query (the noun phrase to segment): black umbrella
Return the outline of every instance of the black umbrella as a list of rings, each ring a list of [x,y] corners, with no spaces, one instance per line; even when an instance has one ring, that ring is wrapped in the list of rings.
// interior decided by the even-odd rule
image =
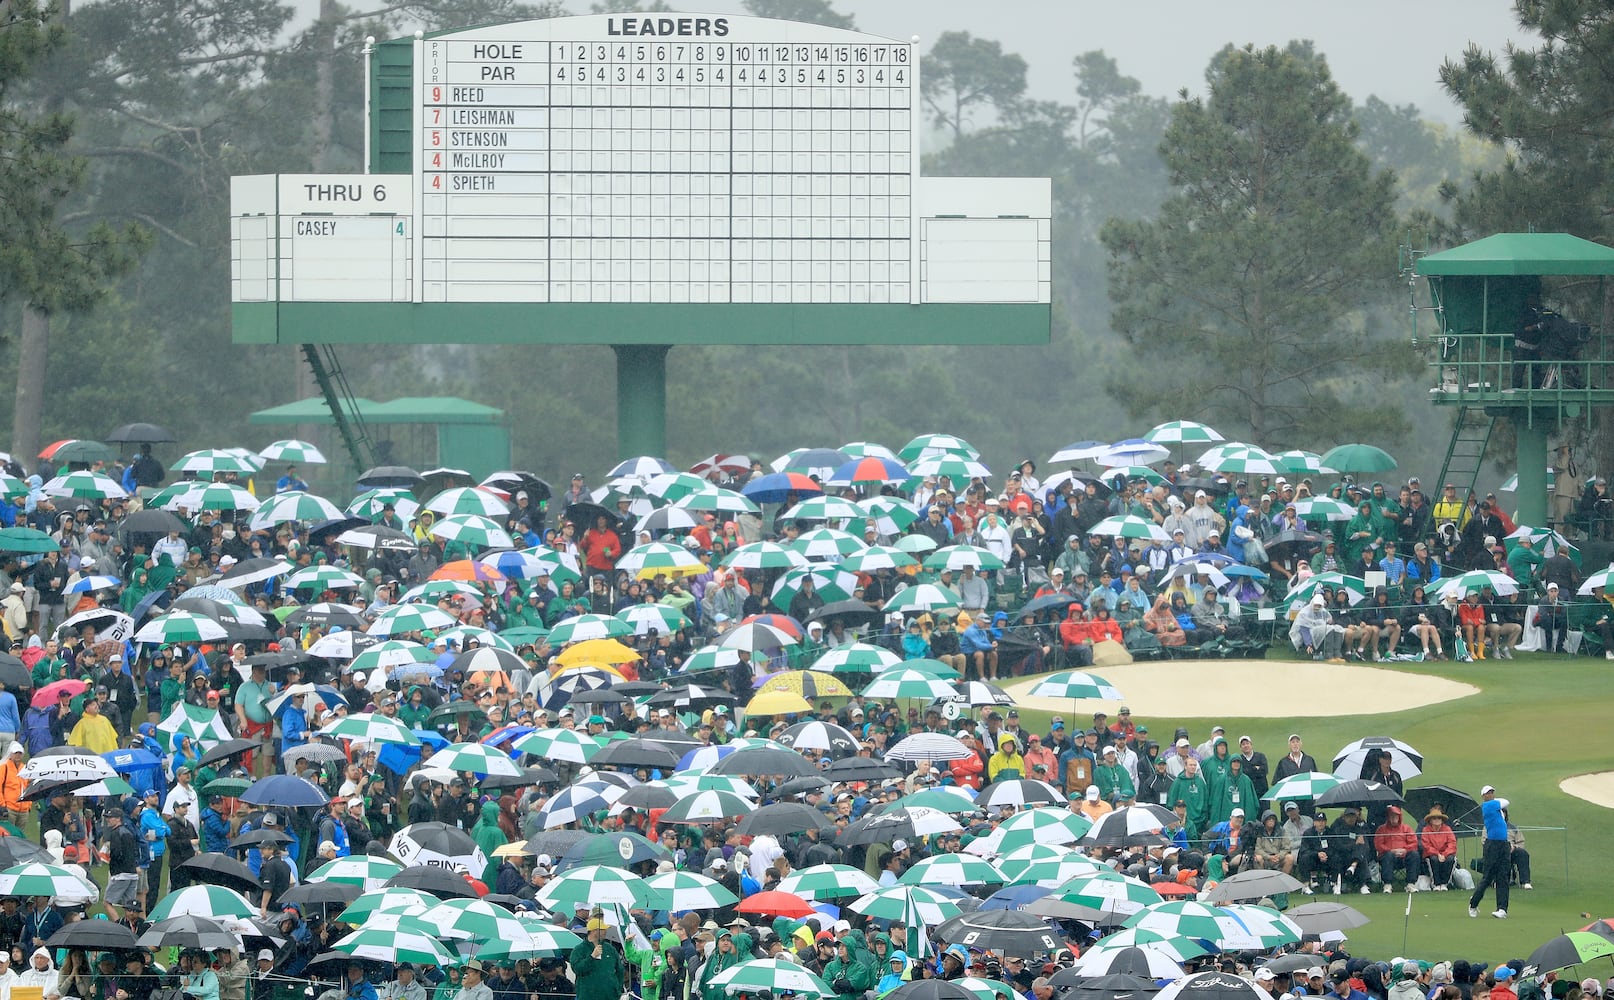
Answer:
[[[1180,492],[1189,497],[1194,491],[1202,489],[1209,494],[1217,494],[1229,492],[1231,487],[1229,480],[1221,476],[1211,477],[1193,477],[1180,479],[1177,484]]]
[[[793,802],[784,802],[767,805],[753,811],[743,818],[736,829],[743,836],[754,836],[767,833],[776,836],[800,833],[813,827],[823,831],[834,830],[834,825],[821,812],[804,804]]]
[[[1354,779],[1341,783],[1323,793],[1314,800],[1314,805],[1321,807],[1331,807],[1349,805],[1365,806],[1374,804],[1385,805],[1401,805],[1404,800],[1391,786],[1377,782]]]
[[[617,799],[616,804],[621,806],[645,809],[662,809],[669,808],[678,801],[679,795],[671,789],[661,784],[647,782],[630,789]]]
[[[172,443],[177,440],[171,432],[162,426],[149,423],[137,422],[122,425],[112,430],[104,437],[105,441],[117,444],[140,443]]]
[[[834,761],[826,769],[812,776],[835,782],[859,782],[876,781],[899,776],[903,773],[894,766],[873,758],[851,757]]]
[[[628,696],[610,688],[601,688],[593,690],[585,691],[571,696],[568,703],[573,706],[606,704],[621,705],[631,703],[632,699]]]
[[[219,578],[217,584],[228,589],[235,589],[266,581],[291,572],[292,568],[284,559],[264,557],[254,557],[238,562]]]
[[[20,659],[6,654],[0,654],[0,683],[4,684],[7,689],[18,690],[33,688],[33,680],[30,672]]]
[[[258,877],[242,862],[232,857],[218,853],[203,853],[195,856],[177,866],[193,873],[192,881],[224,885],[233,888],[241,888],[249,894],[262,889]]]
[[[122,924],[106,920],[86,919],[63,925],[45,941],[45,948],[77,948],[96,951],[131,950],[137,947],[136,939],[131,929]]]
[[[423,484],[423,477],[414,469],[402,466],[377,466],[366,471],[356,480],[356,484],[364,489],[395,488],[413,490]]]
[[[188,530],[184,522],[170,512],[160,509],[147,508],[127,515],[117,526],[117,532],[121,535],[142,534],[165,535],[175,531],[184,532]]]
[[[868,814],[849,824],[836,838],[836,844],[843,847],[891,842],[897,839],[913,839],[921,834],[915,827],[914,817],[906,807],[898,805],[886,811]]]
[[[1316,954],[1296,952],[1280,956],[1263,964],[1275,974],[1288,974],[1309,969],[1319,964],[1319,958]]]
[[[220,762],[245,753],[263,748],[263,740],[238,738],[219,742],[209,749],[198,758],[196,766],[201,767]]]
[[[36,861],[49,864],[56,864],[52,855],[41,845],[19,836],[0,837],[0,866],[9,867]]]
[[[461,716],[483,715],[481,708],[474,702],[463,700],[446,703],[433,710],[428,717],[428,724],[434,724],[445,721],[451,721]]]
[[[1015,615],[1015,622],[1029,614],[1035,615],[1047,610],[1057,610],[1062,613],[1070,605],[1078,602],[1082,599],[1072,594],[1062,592],[1037,597],[1021,607]]]
[[[580,532],[593,527],[600,516],[605,516],[608,526],[614,527],[619,521],[615,513],[598,504],[586,501],[579,501],[567,506],[562,516],[563,521],[570,521],[576,525]]]
[[[1205,971],[1178,980],[1155,995],[1158,1000],[1175,1000],[1179,996],[1185,996],[1194,1000],[1270,1000],[1270,995],[1236,974],[1217,971]]]
[[[1535,950],[1526,961],[1523,975],[1531,976],[1583,964],[1598,958],[1614,954],[1614,942],[1603,936],[1588,932],[1574,932],[1559,935],[1549,940]]]
[[[739,697],[727,690],[707,685],[685,684],[660,690],[650,697],[648,704],[655,707],[671,706],[697,711],[722,705],[733,706],[738,704]]]
[[[979,1000],[977,995],[954,982],[940,979],[923,979],[910,982],[896,988],[886,995],[886,1000]]]
[[[24,801],[42,801],[60,794],[70,794],[88,786],[99,783],[102,779],[98,777],[78,777],[47,780],[34,780],[19,796]],[[12,840],[17,838],[0,838],[0,842]]]
[[[1062,946],[1059,938],[1042,918],[1017,910],[980,910],[951,918],[936,928],[937,937],[944,943],[962,943],[972,948],[1000,951],[1008,955],[1028,956],[1059,950]]]
[[[420,472],[422,483],[420,497],[430,497],[450,488],[476,486],[476,479],[467,470],[444,467],[439,467]]]
[[[479,788],[483,790],[506,789],[528,787],[535,785],[559,781],[559,776],[548,768],[540,765],[525,767],[520,775],[489,775],[480,779],[477,783]]]
[[[1132,995],[1150,995],[1158,992],[1161,988],[1153,978],[1127,973],[1112,973],[1107,975],[1080,977],[1078,981],[1066,987],[1060,1000],[1114,1000]]]
[[[339,543],[353,545],[357,547],[394,552],[414,552],[418,547],[418,543],[412,535],[386,525],[376,524],[367,524],[346,530],[336,539]]]
[[[1404,789],[1405,808],[1411,817],[1425,817],[1437,804],[1448,817],[1447,821],[1460,836],[1474,834],[1483,829],[1479,803],[1465,792],[1443,785],[1431,785]]]
[[[606,766],[659,769],[668,773],[676,768],[680,756],[666,746],[641,739],[630,739],[613,742],[600,750],[590,758],[590,765],[595,767]]]
[[[801,744],[806,743],[807,747],[837,759],[851,756],[858,752],[859,745],[856,735],[835,723],[817,720],[794,724],[779,735],[778,741],[791,749],[801,749]]]
[[[1115,810],[1101,817],[1081,839],[1082,843],[1118,848],[1129,846],[1152,846],[1165,843],[1167,839],[1160,832],[1178,821],[1173,812],[1156,804],[1144,803]]]
[[[829,786],[830,782],[816,775],[793,778],[778,785],[774,790],[774,794],[781,796],[803,794],[813,791],[822,791]]]
[[[349,530],[367,527],[371,524],[368,519],[354,515],[345,515],[339,518],[323,521],[310,528],[308,536],[311,543],[317,545],[328,545],[335,537]]]
[[[362,886],[328,881],[305,882],[286,890],[280,899],[284,903],[295,903],[300,905],[317,904],[325,905],[338,904],[344,907],[358,898],[365,891]]]
[[[554,858],[562,856],[573,846],[593,835],[585,831],[557,829],[544,831],[528,839],[525,846],[527,852],[534,855],[546,854]]]
[[[553,490],[549,483],[530,471],[520,470],[502,470],[490,474],[482,480],[481,485],[491,487],[509,493],[514,507],[517,493],[526,492],[531,503],[536,505],[553,497]]]
[[[193,914],[182,914],[153,924],[137,939],[137,944],[143,947],[159,948],[163,947],[198,948],[209,951],[228,948],[233,950],[238,946],[235,936],[220,923],[210,918]]]
[[[332,979],[339,979],[349,965],[357,964],[368,969],[381,967],[384,963],[368,959],[358,958],[343,951],[329,951],[318,954],[303,967],[306,973],[326,976]]]
[[[1270,558],[1275,561],[1304,558],[1320,547],[1322,540],[1321,535],[1306,531],[1292,530],[1278,533],[1274,538],[1264,544]]]
[[[869,624],[882,619],[884,614],[882,610],[872,606],[863,601],[853,599],[827,603],[819,608],[808,617],[807,621],[826,621],[838,618],[850,624]]]
[[[468,880],[444,868],[432,866],[413,866],[405,869],[387,881],[384,887],[405,887],[423,890],[441,898],[475,898],[477,893]]]
[[[258,828],[239,835],[227,843],[233,849],[260,847],[265,844],[272,843],[291,843],[294,839],[289,835],[277,829]]]
[[[789,777],[800,777],[818,774],[816,768],[797,753],[787,750],[765,747],[752,747],[739,750],[726,756],[710,769],[707,773],[726,776],[751,776],[774,775]]]

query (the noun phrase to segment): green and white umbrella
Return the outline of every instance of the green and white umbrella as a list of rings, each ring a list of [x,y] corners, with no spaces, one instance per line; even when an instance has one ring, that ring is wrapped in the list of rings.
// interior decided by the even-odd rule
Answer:
[[[870,573],[880,570],[897,570],[917,565],[919,560],[894,546],[868,546],[861,551],[847,557],[838,564],[840,568],[857,573]]]
[[[422,920],[440,929],[443,936],[489,943],[500,940],[516,940],[528,933],[511,911],[478,898],[455,898],[438,903],[422,915]]]
[[[990,470],[977,460],[948,455],[920,459],[909,464],[909,469],[915,478],[930,476],[945,477],[956,487],[961,487],[976,477],[984,479],[991,475]]]
[[[884,606],[884,611],[914,614],[930,611],[946,611],[957,610],[961,605],[961,599],[957,593],[949,588],[933,584],[920,584],[903,589],[893,596]]]
[[[916,436],[897,452],[898,459],[911,465],[917,459],[941,455],[948,455],[971,459],[979,458],[979,451],[963,439],[952,435],[940,433],[930,433]]]
[[[1479,569],[1469,571],[1441,580],[1436,590],[1436,595],[1443,598],[1446,594],[1455,594],[1462,598],[1470,594],[1490,590],[1499,596],[1509,596],[1519,592],[1518,584],[1510,575],[1499,571]]]
[[[515,548],[514,541],[505,530],[489,518],[475,514],[457,514],[439,518],[430,530],[433,537],[446,541],[453,541],[472,548]]]
[[[682,671],[692,675],[714,670],[727,669],[739,662],[739,650],[713,645],[708,645],[695,650],[687,657]]]
[[[363,924],[372,914],[390,912],[421,913],[440,902],[436,897],[421,890],[405,887],[387,887],[368,891],[352,903],[336,917],[338,921],[354,925]]]
[[[27,495],[31,490],[26,481],[6,473],[0,473],[0,496],[9,499],[16,499]]]
[[[1225,450],[1215,464],[1207,467],[1227,475],[1277,475],[1284,471],[1280,466],[1280,461],[1274,456],[1257,447],[1247,446],[1241,450],[1231,447]]]
[[[989,835],[978,839],[970,845],[970,853],[993,852],[1007,854],[1034,844],[1059,845],[1075,843],[1091,829],[1092,823],[1085,816],[1059,808],[1037,808],[1018,812],[1003,822]]]
[[[1607,568],[1588,574],[1576,593],[1583,596],[1592,595],[1595,589],[1602,588],[1607,592],[1614,584],[1614,564]]]
[[[906,920],[911,910],[927,925],[939,924],[963,911],[957,903],[945,896],[919,886],[900,885],[881,888],[857,898],[848,908],[867,917],[886,920],[901,921]]]
[[[833,673],[857,673],[878,674],[903,662],[900,656],[889,650],[866,643],[854,642],[829,650],[812,663],[809,669]]]
[[[688,626],[689,622],[682,612],[669,605],[658,603],[645,603],[631,606],[613,616],[630,627],[633,635],[646,635],[652,629],[664,635]]]
[[[420,509],[419,504],[413,493],[407,489],[390,487],[369,490],[357,495],[345,508],[348,514],[374,519],[380,517],[388,503],[394,505],[397,515],[401,518],[410,518]]]
[[[923,563],[926,569],[938,572],[945,569],[957,572],[972,567],[978,571],[993,571],[1004,567],[1004,561],[989,550],[976,546],[960,544],[939,548],[924,558]]]
[[[1105,866],[1067,847],[1049,844],[1037,844],[998,858],[997,865],[1009,879],[1011,885],[1036,885],[1053,889],[1076,877],[1103,870]]]
[[[649,579],[659,575],[674,577],[696,575],[705,572],[706,568],[693,553],[683,545],[666,542],[651,542],[636,546],[623,554],[616,564],[616,569],[628,572],[641,579]]]
[[[960,815],[974,812],[976,808],[973,801],[965,791],[957,786],[942,786],[902,797],[902,805],[910,809],[927,809],[950,815]]]
[[[395,668],[412,664],[427,664],[436,662],[436,654],[423,644],[404,640],[387,640],[364,649],[352,659],[350,666],[353,671],[363,671],[367,675],[379,669],[385,677]]]
[[[1153,931],[1169,937],[1174,936],[1212,942],[1218,941],[1227,933],[1237,929],[1236,923],[1222,908],[1192,900],[1174,900],[1147,905],[1138,910],[1125,920],[1124,927]]]
[[[643,493],[647,496],[671,504],[690,496],[707,491],[712,486],[707,480],[689,473],[666,473],[651,477],[643,486]]]
[[[180,735],[189,736],[195,741],[209,745],[231,739],[233,735],[226,726],[220,711],[179,702],[158,725],[158,730],[171,745],[174,738]]]
[[[787,993],[802,997],[824,998],[836,995],[830,985],[797,962],[783,959],[754,959],[741,962],[722,971],[711,977],[709,984],[722,990],[727,994],[742,993],[752,995],[764,992],[777,996]]]
[[[1294,503],[1297,515],[1303,519],[1313,522],[1326,521],[1349,521],[1356,513],[1356,509],[1346,502],[1327,496],[1311,496],[1297,499]]]
[[[421,506],[439,515],[478,515],[491,519],[501,519],[510,512],[511,508],[507,502],[491,491],[478,487],[457,487],[440,491]]]
[[[473,642],[483,647],[494,647],[509,652],[515,652],[515,645],[501,634],[482,628],[466,625],[460,625],[440,632],[436,636],[452,646],[456,644],[463,650],[468,649]]]
[[[1334,590],[1344,589],[1348,593],[1349,604],[1354,605],[1365,599],[1367,591],[1366,585],[1362,578],[1331,571],[1313,575],[1303,583],[1289,592],[1283,599],[1291,607],[1308,601],[1323,588]]]
[[[859,441],[842,445],[838,450],[851,459],[858,459],[866,457],[877,457],[889,459],[894,461],[898,460],[897,454],[879,442]]]
[[[433,606],[414,604],[391,606],[378,613],[375,620],[366,630],[368,635],[385,636],[449,628],[458,623],[455,617]]]
[[[536,730],[517,739],[512,745],[514,749],[547,759],[583,764],[602,748],[600,743],[584,733],[566,729],[553,728]]]
[[[128,497],[127,493],[118,483],[106,476],[87,471],[78,471],[53,478],[42,485],[42,491],[48,496],[87,499],[107,499]]]
[[[1129,481],[1136,480],[1143,480],[1153,485],[1157,485],[1165,481],[1164,476],[1155,470],[1146,466],[1134,465],[1125,465],[1103,469],[1098,474],[1098,478],[1106,483],[1113,482],[1115,478],[1120,477]]]
[[[1176,420],[1157,425],[1143,435],[1143,440],[1158,444],[1215,443],[1225,440],[1221,434],[1209,426],[1189,420]]]
[[[358,713],[341,717],[318,730],[321,735],[331,736],[354,742],[390,744],[408,746],[420,745],[420,740],[407,725],[398,720],[376,713]]]
[[[423,765],[430,768],[443,768],[489,776],[519,777],[523,772],[507,753],[497,748],[478,743],[454,743],[434,753]]]
[[[1149,539],[1170,542],[1171,538],[1162,527],[1147,519],[1133,515],[1121,515],[1106,518],[1096,523],[1088,530],[1087,534],[1132,539]]]
[[[184,611],[175,611],[154,618],[135,633],[135,642],[164,645],[174,643],[218,641],[227,637],[227,632],[221,624],[202,615]]]
[[[333,943],[332,949],[360,959],[395,964],[407,962],[427,966],[443,967],[457,965],[460,959],[437,939],[437,929],[415,919],[406,925],[392,927],[364,926]]]
[[[690,494],[675,502],[675,506],[685,510],[738,513],[760,513],[760,507],[748,498],[734,491],[720,488],[708,487],[699,492]]]
[[[289,491],[271,496],[250,517],[249,526],[256,530],[268,529],[284,522],[321,522],[343,518],[343,511],[326,498],[302,491]]]
[[[434,604],[444,596],[464,596],[479,604],[484,595],[475,585],[466,581],[452,580],[428,580],[404,592],[399,598],[399,603],[429,603]]]
[[[871,519],[878,533],[885,535],[896,535],[904,531],[919,519],[919,515],[912,505],[896,497],[878,496],[857,502],[859,506],[865,513],[847,525],[848,529],[860,536]]]
[[[645,883],[650,893],[654,908],[671,911],[702,910],[714,909],[734,904],[739,899],[734,893],[712,878],[691,872],[675,871],[646,878]]]
[[[489,943],[478,950],[477,956],[485,961],[496,960],[563,956],[569,954],[582,940],[578,935],[564,928],[545,923],[535,915],[525,915],[518,912],[517,919],[521,924],[523,932],[519,937]]]
[[[182,473],[189,472],[204,475],[232,472],[245,475],[252,475],[259,468],[249,461],[231,451],[220,449],[202,449],[186,453],[170,467],[170,471]]]
[[[1048,903],[1075,908],[1075,912],[1062,912],[1054,905],[1032,911],[1113,923],[1137,913],[1148,907],[1162,902],[1162,896],[1146,883],[1107,868],[1099,871],[1080,874],[1055,888],[1045,899]]]
[[[358,589],[364,582],[364,578],[352,573],[330,565],[312,565],[298,570],[283,578],[282,585],[288,590],[311,589],[317,591],[344,589]]]
[[[402,866],[390,859],[366,855],[352,855],[330,861],[307,875],[305,882],[328,882],[357,886],[369,893],[383,888],[385,882],[403,870]]]
[[[207,510],[224,511],[256,511],[262,503],[244,488],[228,483],[212,483],[203,485],[193,484],[191,488],[175,495],[162,505],[162,509],[175,510],[182,508],[191,511]]]
[[[903,535],[895,541],[895,547],[910,554],[918,554],[935,550],[938,546],[936,542],[928,536],[921,533]]]
[[[730,818],[745,816],[755,809],[755,803],[729,792],[717,791],[701,791],[681,799],[661,815],[660,821],[667,823],[702,823],[717,822]]]
[[[856,574],[838,569],[836,564],[819,563],[785,571],[775,583],[770,595],[770,603],[782,611],[787,611],[807,579],[812,578],[817,593],[827,604],[850,600],[857,585]]]
[[[818,528],[803,533],[789,544],[809,560],[833,560],[857,553],[867,547],[861,540],[847,532],[829,528]]]
[[[547,638],[550,644],[557,647],[587,640],[631,637],[634,633],[634,627],[626,621],[610,615],[592,614],[582,614],[563,619],[554,625]]]
[[[294,464],[326,464],[328,460],[316,446],[308,442],[296,439],[284,439],[273,442],[258,453],[259,458],[267,462],[279,461]]]
[[[42,863],[28,863],[7,868],[0,872],[0,895],[57,897],[78,902],[93,901],[99,898],[98,886],[68,868]]]
[[[1289,776],[1270,786],[1263,799],[1270,802],[1298,801],[1311,801],[1342,783],[1343,779],[1339,778],[1332,774],[1321,772],[1304,772]]]
[[[1222,442],[1212,446],[1199,455],[1197,462],[1199,466],[1205,469],[1215,470],[1227,460],[1248,455],[1252,452],[1261,455],[1267,455],[1265,451],[1257,446],[1243,442]]]
[[[776,890],[799,896],[806,900],[820,901],[865,895],[878,889],[878,883],[861,870],[844,864],[821,864],[794,872],[779,882]]]
[[[1039,680],[1027,693],[1033,696],[1078,700],[1085,699],[1122,700],[1123,696],[1115,687],[1101,677],[1080,671],[1070,670],[1047,675]]]
[[[806,566],[809,562],[804,555],[792,547],[775,542],[763,541],[739,546],[723,559],[722,566],[746,569],[788,569]]]
[[[1332,474],[1337,471],[1324,464],[1321,456],[1316,453],[1297,449],[1280,452],[1273,454],[1280,472],[1298,476]]]
[[[1117,932],[1104,938],[1081,958],[1085,960],[1094,955],[1108,953],[1128,948],[1136,948],[1163,955],[1175,962],[1183,962],[1209,954],[1210,950],[1193,939],[1149,930],[1129,928]]]
[[[168,894],[152,908],[148,918],[153,923],[174,916],[185,914],[221,919],[225,918],[250,919],[257,915],[258,910],[239,893],[232,889],[215,885],[193,885]]]
[[[1217,942],[1223,950],[1231,951],[1236,950],[1265,951],[1300,942],[1304,933],[1298,924],[1275,909],[1258,905],[1238,903],[1228,903],[1219,907],[1237,922],[1241,932],[1226,935]]]
[[[835,520],[843,521],[864,516],[866,512],[853,501],[841,497],[825,495],[804,500],[785,511],[782,517],[787,520],[812,520],[816,521]]]
[[[921,860],[908,869],[899,880],[901,885],[920,886],[928,884],[945,885],[956,887],[1007,883],[1008,879],[997,867],[982,858],[967,854],[943,854]]]
[[[621,869],[603,866],[585,866],[571,869],[549,882],[537,895],[536,901],[545,908],[557,913],[570,913],[575,907],[614,904],[635,908],[649,908],[652,902],[650,891],[644,880]]]
[[[863,696],[871,698],[903,698],[932,700],[950,698],[955,692],[950,683],[924,672],[899,666],[890,669],[876,676],[871,683],[862,690]]]

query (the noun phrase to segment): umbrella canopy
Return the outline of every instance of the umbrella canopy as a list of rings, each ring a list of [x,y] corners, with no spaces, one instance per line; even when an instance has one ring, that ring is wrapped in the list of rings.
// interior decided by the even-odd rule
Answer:
[[[604,866],[624,869],[648,861],[672,860],[671,852],[660,844],[636,834],[626,833],[584,834],[583,838],[558,854],[554,869],[557,874],[575,868],[591,866]]]
[[[1101,817],[1083,839],[1084,843],[1108,847],[1150,846],[1162,843],[1161,831],[1178,821],[1173,813],[1161,806],[1152,804],[1140,804],[1115,810]]]
[[[783,993],[790,993],[805,997],[830,997],[835,995],[830,985],[797,962],[781,959],[756,959],[741,962],[710,977],[709,984],[730,993],[758,994],[765,991],[777,996]]]
[[[87,499],[99,499],[122,498],[128,495],[118,483],[103,475],[87,471],[79,471],[56,477],[43,484],[42,491],[48,496]]]
[[[836,840],[837,845],[844,846],[893,842],[898,839],[908,839],[936,834],[961,831],[962,827],[948,814],[940,810],[918,806],[910,806],[903,801],[890,808],[868,814],[854,821],[841,831]]]
[[[1161,895],[1146,883],[1111,870],[1101,870],[1075,876],[1042,899],[1028,904],[1027,912],[1113,924],[1162,902]]]
[[[210,951],[223,948],[234,949],[239,947],[239,940],[224,922],[201,914],[188,912],[165,919],[157,920],[136,940],[139,946],[151,948],[197,948]],[[247,921],[251,917],[241,917]]]
[[[1390,737],[1378,736],[1368,736],[1353,741],[1341,749],[1333,758],[1333,769],[1335,776],[1346,779],[1362,776],[1368,755],[1374,752],[1391,754],[1393,769],[1404,779],[1422,774],[1423,755],[1410,745]]]
[[[1218,907],[1193,900],[1173,900],[1145,906],[1125,921],[1125,927],[1153,931],[1160,934],[1211,942],[1219,941],[1234,926],[1227,914]]]
[[[1321,459],[1323,465],[1341,472],[1354,472],[1371,473],[1391,471],[1397,467],[1395,459],[1382,449],[1366,444],[1352,443],[1337,446],[1324,454]]]
[[[875,677],[860,693],[869,698],[904,698],[931,701],[949,698],[957,693],[949,682],[929,673],[903,665],[889,669]],[[938,736],[943,734],[916,734],[916,736]],[[958,754],[948,759],[956,759],[964,754]],[[909,741],[905,739],[898,746]]]
[[[923,761],[932,762],[958,760],[975,752],[955,737],[942,733],[918,732],[905,737],[885,754],[886,760]]]
[[[887,649],[869,644],[854,642],[833,649],[825,653],[811,664],[810,669],[834,673],[879,673],[903,663],[901,657]]]
[[[1186,997],[1192,1000],[1270,1000],[1270,995],[1236,974],[1217,971],[1207,971],[1188,976],[1173,983],[1155,995],[1156,1000],[1176,1000],[1180,997]]]
[[[1107,972],[1125,971],[1138,975],[1155,975],[1154,969],[1160,969],[1162,977],[1175,977],[1183,974],[1178,963],[1207,954],[1209,950],[1196,942],[1183,938],[1172,938],[1150,931],[1127,929],[1106,937],[1082,958],[1094,960],[1091,966],[1079,961],[1075,968],[1086,974],[1103,974]],[[1140,951],[1149,955],[1149,968],[1116,966],[1121,957],[1115,954],[1124,951]],[[1158,963],[1157,958],[1176,970],[1173,974]],[[1108,958],[1099,958],[1100,953],[1107,953]]]
[[[0,895],[61,897],[65,900],[78,901],[93,901],[98,899],[100,894],[97,886],[76,872],[64,867],[36,862],[29,862],[4,869],[0,874]]]
[[[765,834],[780,836],[797,834],[814,827],[824,833],[835,829],[819,810],[798,802],[780,802],[754,809],[742,818],[737,828],[742,835],[750,837]]]
[[[834,723],[815,720],[794,724],[778,737],[780,743],[789,748],[800,750],[814,750],[823,752],[834,758],[848,757],[855,754],[860,744],[858,738],[848,730]],[[816,691],[811,697],[821,697]]]
[[[410,920],[407,926],[401,925],[388,928],[366,926],[343,937],[332,945],[333,949],[356,958],[395,964],[406,962],[437,967],[456,965],[459,960],[436,938],[439,928],[418,920]]]
[[[1344,781],[1318,796],[1314,801],[1317,806],[1326,807],[1349,805],[1367,806],[1371,804],[1392,805],[1401,805],[1404,800],[1391,786],[1377,782],[1356,779]]]
[[[1080,814],[1060,809],[1032,809],[1017,813],[1001,823],[991,834],[977,839],[969,848],[970,853],[994,852],[1004,855],[1036,844],[1055,846],[1075,843],[1091,830],[1092,822]]]
[[[976,800],[977,805],[990,811],[998,811],[1008,805],[1018,810],[1037,805],[1064,805],[1068,801],[1065,795],[1048,782],[1031,779],[1006,779],[992,782],[982,789]]]
[[[1251,869],[1234,874],[1216,885],[1205,897],[1207,901],[1220,904],[1248,900],[1255,900],[1284,893],[1299,891],[1303,886],[1298,880],[1280,871]]]
[[[322,788],[305,778],[293,775],[279,774],[265,776],[254,781],[240,797],[241,801],[257,805],[268,805],[288,807],[320,807],[327,804],[330,797]]]
[[[601,866],[583,866],[568,871],[551,880],[536,896],[536,901],[546,908],[556,912],[568,912],[579,906],[594,906],[613,904],[635,908],[648,908],[651,902],[650,890],[643,879],[617,868]]]
[[[760,914],[798,918],[809,916],[818,912],[798,895],[780,891],[764,891],[747,896],[737,907],[739,913]]]
[[[821,864],[793,872],[779,882],[776,891],[794,895],[803,899],[821,901],[849,897],[863,896],[878,889],[880,885],[861,870],[842,864]]]
[[[229,855],[217,853],[205,853],[194,856],[178,866],[191,873],[193,882],[227,883],[245,894],[261,891],[259,877],[244,863]]]
[[[45,947],[53,949],[60,948],[77,948],[92,951],[115,951],[132,950],[137,947],[136,939],[131,929],[124,925],[105,920],[89,919],[75,921],[61,927],[45,941]]]
[[[936,937],[944,943],[964,943],[973,948],[997,950],[1010,955],[1030,955],[1056,951],[1062,947],[1059,938],[1043,919],[1026,912],[1011,910],[979,910],[952,918],[935,928]]]
[[[423,765],[427,767],[471,772],[481,775],[501,775],[513,777],[520,775],[521,770],[507,753],[479,743],[454,743],[436,752]]]
[[[183,611],[174,611],[153,619],[135,633],[135,641],[160,645],[217,641],[229,637],[226,628],[217,621],[199,614]]]
[[[441,899],[452,898],[469,898],[477,895],[475,888],[462,876],[446,868],[428,864],[409,866],[388,880],[384,888],[404,888],[420,890]],[[361,897],[361,902],[369,896]]]
[[[423,822],[406,826],[393,835],[388,845],[388,852],[406,867],[423,865],[451,869],[461,866],[477,875],[485,869],[487,860],[474,840],[465,832],[441,822]]]
[[[650,877],[645,880],[654,908],[672,911],[697,910],[709,910],[738,903],[738,897],[716,880],[696,873],[675,871]]]
[[[971,854],[942,854],[923,859],[912,866],[899,879],[899,884],[912,886],[931,885],[958,886],[997,885],[1006,883],[1008,879],[995,865]]]
[[[242,894],[226,887],[214,885],[192,885],[166,895],[150,912],[150,919],[155,922],[179,915],[201,916],[213,919],[234,918],[249,919],[257,914],[257,909]]]
[[[177,441],[172,432],[162,426],[151,423],[137,422],[121,425],[108,433],[103,440],[116,444],[145,443],[171,443]]]
[[[1100,677],[1080,671],[1071,670],[1045,675],[1027,693],[1033,696],[1078,700],[1085,699],[1122,700],[1123,696],[1115,687]]]
[[[1308,801],[1315,802],[1320,796],[1341,784],[1341,779],[1331,774],[1320,772],[1303,772],[1288,777],[1271,786],[1263,798],[1268,801],[1278,802],[1289,801]]]

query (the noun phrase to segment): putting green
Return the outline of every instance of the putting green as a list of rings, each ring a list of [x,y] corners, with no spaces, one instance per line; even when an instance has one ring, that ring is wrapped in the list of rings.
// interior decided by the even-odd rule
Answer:
[[[1559,783],[1559,788],[1565,793],[1605,808],[1614,808],[1614,771],[1606,771],[1578,775],[1565,779]]]
[[[1309,661],[1231,659],[1152,661],[1093,669],[1125,695],[1125,704],[1140,716],[1175,718],[1282,718],[1311,712],[1332,691],[1371,691],[1373,711],[1386,713],[1409,710],[1479,694],[1479,687],[1436,676],[1399,671],[1386,664],[1331,664]],[[1113,715],[1122,702],[1076,701],[1027,695],[1040,678],[1031,678],[1005,686],[1019,707],[1055,712],[1104,708]]]

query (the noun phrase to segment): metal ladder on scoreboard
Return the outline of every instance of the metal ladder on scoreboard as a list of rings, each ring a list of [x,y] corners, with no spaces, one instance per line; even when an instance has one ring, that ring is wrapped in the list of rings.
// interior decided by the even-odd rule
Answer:
[[[1449,481],[1458,487],[1458,498],[1464,498],[1473,489],[1478,477],[1496,420],[1481,408],[1464,406],[1459,408],[1439,480],[1434,484],[1437,491]]]
[[[356,475],[371,467],[373,451],[364,421],[335,353],[330,345],[302,344],[301,349],[321,392],[346,449],[354,465]]]

